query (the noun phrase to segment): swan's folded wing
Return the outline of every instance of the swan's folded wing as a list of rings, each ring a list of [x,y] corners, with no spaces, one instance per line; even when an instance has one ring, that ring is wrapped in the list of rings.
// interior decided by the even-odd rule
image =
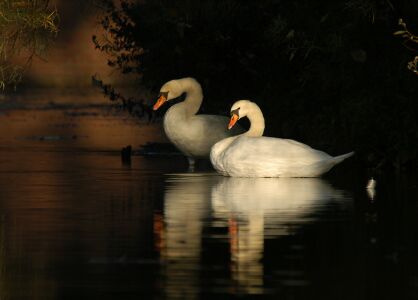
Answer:
[[[327,153],[314,149],[306,145],[293,140],[267,137],[247,137],[243,136],[236,139],[228,148],[228,152],[227,156],[230,158],[233,157],[240,160],[245,160],[250,162],[263,161],[280,163],[282,161],[287,162],[298,162],[302,164],[310,164],[322,160],[331,158]]]
[[[296,141],[283,139],[264,137],[239,137],[224,151],[223,162],[224,168],[229,176],[248,177],[315,177],[324,173],[337,163],[352,155],[352,153],[347,154],[334,158],[324,152],[312,148]]]
[[[229,120],[226,116],[206,115],[197,115],[184,122],[179,122],[170,128],[165,129],[169,134],[170,139],[181,151],[187,155],[197,157],[208,157],[212,146],[219,141],[232,135],[234,132],[229,131],[227,127]]]

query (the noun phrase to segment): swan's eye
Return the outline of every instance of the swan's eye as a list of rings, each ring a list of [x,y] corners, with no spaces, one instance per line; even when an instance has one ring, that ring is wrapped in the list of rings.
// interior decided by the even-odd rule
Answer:
[[[231,114],[231,116],[235,114],[236,115],[239,117],[239,112],[240,108],[236,108],[238,109],[235,109],[230,112]]]
[[[160,92],[159,96],[161,97],[162,96],[167,99],[168,97],[168,93],[170,92],[166,91],[168,92]]]

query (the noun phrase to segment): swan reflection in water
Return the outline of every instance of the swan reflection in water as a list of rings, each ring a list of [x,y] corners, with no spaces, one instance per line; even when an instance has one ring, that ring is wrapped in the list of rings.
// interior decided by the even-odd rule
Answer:
[[[274,238],[291,234],[302,224],[314,221],[313,214],[335,200],[339,204],[346,203],[343,193],[335,189],[323,180],[316,178],[240,178],[226,177],[213,187],[211,198],[214,217],[228,223],[230,240],[231,268],[233,278],[238,284],[239,292],[258,293],[263,293],[263,266],[261,262],[264,250],[264,239],[269,238]]]
[[[166,187],[164,197],[164,206],[163,213],[154,216],[154,227],[156,247],[164,267],[162,271],[165,279],[164,286],[164,290],[170,298],[193,299],[198,298],[199,288],[199,270],[202,246],[202,239],[203,221],[211,212],[210,202],[211,187],[221,178],[215,174],[191,173],[184,174],[170,174],[165,182]]]
[[[156,218],[157,232],[159,242],[158,249],[165,266],[166,290],[171,296],[198,296],[199,275],[202,247],[202,232],[205,227],[228,228],[228,236],[210,236],[210,238],[228,241],[230,252],[230,274],[228,292],[260,294],[264,292],[263,267],[264,240],[290,234],[302,224],[314,221],[314,213],[335,201],[339,205],[347,204],[346,198],[342,192],[335,189],[321,178],[236,178],[196,174],[194,175],[178,175],[169,177],[165,194],[164,215]]]

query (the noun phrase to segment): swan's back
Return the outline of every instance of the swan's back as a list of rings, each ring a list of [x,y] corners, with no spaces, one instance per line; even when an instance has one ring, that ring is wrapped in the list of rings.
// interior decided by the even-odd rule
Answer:
[[[342,160],[333,157],[322,151],[316,150],[306,145],[293,140],[267,137],[254,137],[240,136],[233,141],[222,153],[219,157],[221,161],[220,164],[225,172],[230,176],[247,177],[316,177],[329,170],[334,165]]]
[[[241,136],[234,141],[228,148],[225,153],[230,157],[242,158],[246,160],[251,159],[259,159],[274,160],[278,161],[282,160],[299,162],[305,164],[309,164],[320,160],[332,158],[331,156],[324,152],[316,150],[305,144],[293,140],[268,137],[253,137]]]

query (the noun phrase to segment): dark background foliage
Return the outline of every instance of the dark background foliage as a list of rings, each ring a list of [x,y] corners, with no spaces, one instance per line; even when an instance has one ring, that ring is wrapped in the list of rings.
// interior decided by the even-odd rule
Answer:
[[[109,64],[124,73],[136,73],[142,85],[156,91],[167,80],[189,76],[195,77],[203,86],[205,99],[202,111],[206,113],[227,113],[231,104],[238,99],[251,99],[260,105],[266,117],[266,135],[295,139],[333,154],[355,150],[357,162],[366,165],[373,170],[389,167],[399,170],[418,165],[418,147],[417,100],[418,78],[406,68],[414,53],[402,45],[402,40],[392,34],[398,29],[398,18],[403,17],[412,32],[418,32],[418,0],[325,0],[321,1],[299,0],[288,1],[274,0],[251,1],[247,0],[177,0],[129,1],[121,0],[118,7],[110,3],[101,23],[108,34],[103,37],[92,37],[97,47],[109,54]]]

